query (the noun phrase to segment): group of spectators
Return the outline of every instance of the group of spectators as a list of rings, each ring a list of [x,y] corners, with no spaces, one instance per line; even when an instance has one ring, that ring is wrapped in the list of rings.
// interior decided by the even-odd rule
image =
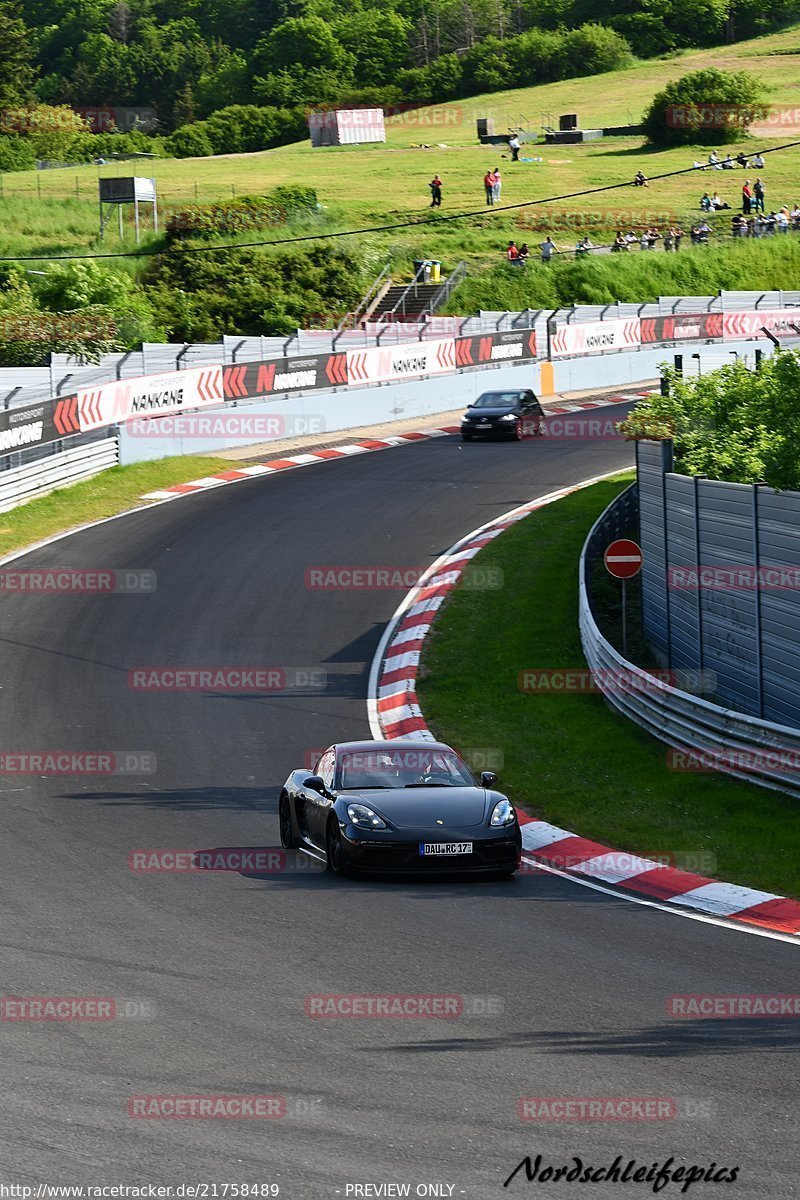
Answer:
[[[499,202],[501,197],[502,183],[501,173],[499,167],[496,167],[487,171],[483,179],[486,199],[486,204],[491,206]]]
[[[769,213],[757,212],[755,216],[748,216],[744,213],[735,215],[731,222],[733,237],[755,237],[768,236],[778,233],[786,233],[792,230],[800,230],[800,207],[796,202],[794,208],[790,211],[789,206],[785,205],[780,209]]]
[[[713,149],[708,156],[707,162],[703,163],[695,161],[693,165],[695,169],[705,170],[709,169],[732,170],[737,166],[747,169],[763,170],[765,165],[763,156],[759,153],[749,157],[741,150],[734,158],[729,151],[721,160]]]

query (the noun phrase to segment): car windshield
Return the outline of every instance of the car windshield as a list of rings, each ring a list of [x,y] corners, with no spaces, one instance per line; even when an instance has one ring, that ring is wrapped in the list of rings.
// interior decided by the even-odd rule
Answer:
[[[526,399],[526,393],[522,392],[490,392],[482,395],[476,399],[472,407],[477,408],[512,408]]]
[[[337,765],[337,785],[339,790],[375,788],[396,788],[429,786],[458,787],[475,785],[469,770],[454,751],[439,749],[414,749],[388,745],[384,748],[340,752]]]

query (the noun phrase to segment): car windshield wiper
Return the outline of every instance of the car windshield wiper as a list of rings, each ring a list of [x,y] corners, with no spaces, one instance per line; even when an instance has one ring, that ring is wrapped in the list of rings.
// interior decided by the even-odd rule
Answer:
[[[418,783],[409,783],[404,786],[407,788],[420,788],[449,787],[458,786],[451,783]]]

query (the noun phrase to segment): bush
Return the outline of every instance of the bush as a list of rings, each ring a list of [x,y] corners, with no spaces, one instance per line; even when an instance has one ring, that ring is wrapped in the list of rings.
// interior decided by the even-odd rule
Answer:
[[[308,323],[316,312],[346,312],[357,303],[365,287],[365,276],[360,259],[349,249],[313,244],[309,247],[284,249],[264,248],[243,249],[237,252],[234,263],[222,256],[186,255],[178,247],[162,255],[149,266],[148,293],[162,322],[170,328],[176,340],[211,340],[226,334],[289,334]],[[231,287],[232,272],[235,268],[235,287]]]
[[[29,139],[16,136],[0,135],[0,172],[4,173],[31,169],[35,167],[36,157]]]
[[[800,438],[800,412],[795,399],[800,391],[800,354],[784,349],[763,363],[755,374],[740,361],[692,380],[682,378],[668,369],[669,395],[656,395],[639,402],[620,430],[633,437],[657,427],[669,427],[674,439],[677,465],[687,473],[727,481],[750,483],[764,481],[776,489],[800,489],[800,461],[796,453]]]
[[[177,211],[168,218],[166,232],[171,241],[189,237],[231,236],[248,230],[277,226],[297,217],[314,214],[318,211],[317,195],[313,189],[299,186],[281,186],[264,196],[242,197],[234,200],[198,206],[191,206]]]
[[[563,53],[569,66],[569,75],[584,76],[617,70],[632,63],[631,47],[625,37],[617,31],[598,24],[585,24],[576,29],[566,31],[563,37]]]
[[[176,158],[205,157],[210,156],[214,153],[210,139],[201,122],[181,127],[165,139],[164,146],[166,153]]]
[[[710,68],[688,74],[671,83],[655,96],[645,115],[644,126],[648,141],[657,145],[694,144],[719,144],[741,139],[754,120],[767,114],[768,108],[764,101],[764,89],[759,80],[746,71],[732,72]]]

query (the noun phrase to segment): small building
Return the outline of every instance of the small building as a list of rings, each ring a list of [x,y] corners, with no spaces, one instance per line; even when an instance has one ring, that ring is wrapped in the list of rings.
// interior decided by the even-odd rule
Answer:
[[[312,147],[331,146],[386,142],[384,113],[382,108],[362,109],[349,110],[329,110],[310,112],[307,118]]]

